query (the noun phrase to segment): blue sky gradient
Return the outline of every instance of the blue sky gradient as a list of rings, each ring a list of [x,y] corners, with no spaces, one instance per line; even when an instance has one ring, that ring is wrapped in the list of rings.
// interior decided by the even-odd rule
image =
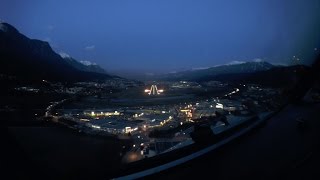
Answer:
[[[57,52],[64,52],[78,60],[96,62],[109,71],[167,72],[198,67],[205,67],[223,64],[233,61],[248,61],[258,58],[270,62],[282,64],[290,64],[293,56],[298,56],[305,63],[310,63],[316,52],[315,48],[320,49],[320,0],[190,0],[98,0],[94,1],[84,0],[28,0],[24,1],[12,0],[2,0],[0,7],[0,19],[13,25],[22,33],[32,38],[48,41]]]

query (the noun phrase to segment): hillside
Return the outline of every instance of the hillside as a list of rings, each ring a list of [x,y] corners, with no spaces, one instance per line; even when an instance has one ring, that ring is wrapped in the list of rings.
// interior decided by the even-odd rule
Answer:
[[[19,31],[9,24],[5,23],[0,23],[0,74],[15,76],[19,78],[30,80],[34,80],[45,79],[53,81],[75,81],[98,80],[112,78],[112,76],[106,74],[83,71],[74,67],[64,59],[60,55],[53,51],[48,42],[46,42],[34,39],[30,39],[19,32]]]

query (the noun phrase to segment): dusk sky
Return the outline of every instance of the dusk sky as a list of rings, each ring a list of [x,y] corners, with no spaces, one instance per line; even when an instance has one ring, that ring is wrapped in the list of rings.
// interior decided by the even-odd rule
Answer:
[[[256,59],[262,59],[269,62],[280,64],[289,64],[294,55],[299,57],[306,63],[310,63],[313,55],[320,50],[320,0],[103,0],[99,1],[79,0],[0,0],[0,19],[13,25],[22,33],[31,38],[48,41],[56,52],[64,52],[80,61],[86,60],[97,63],[110,72],[123,71],[160,72],[169,72],[177,70],[211,66],[228,63],[232,61],[250,61]]]

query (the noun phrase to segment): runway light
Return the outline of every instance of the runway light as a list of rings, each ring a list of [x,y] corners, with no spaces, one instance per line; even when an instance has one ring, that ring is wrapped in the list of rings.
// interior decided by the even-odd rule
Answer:
[[[163,92],[165,91],[163,89],[159,89],[158,90],[157,85],[151,85],[150,89],[145,89],[144,92],[147,93],[149,94],[147,95],[158,95]]]

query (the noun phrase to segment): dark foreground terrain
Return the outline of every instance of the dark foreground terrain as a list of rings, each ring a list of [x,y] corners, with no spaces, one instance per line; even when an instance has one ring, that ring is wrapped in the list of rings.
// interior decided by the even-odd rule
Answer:
[[[169,170],[160,174],[157,174],[148,178],[163,179],[169,177],[173,179],[183,179],[205,177],[209,177],[213,179],[320,179],[319,167],[320,157],[320,143],[319,139],[320,135],[320,113],[319,115],[320,104],[309,104],[305,103],[297,105],[290,105],[274,117],[261,127],[233,142],[219,149],[193,161]],[[305,122],[302,124],[298,124],[301,119]]]

